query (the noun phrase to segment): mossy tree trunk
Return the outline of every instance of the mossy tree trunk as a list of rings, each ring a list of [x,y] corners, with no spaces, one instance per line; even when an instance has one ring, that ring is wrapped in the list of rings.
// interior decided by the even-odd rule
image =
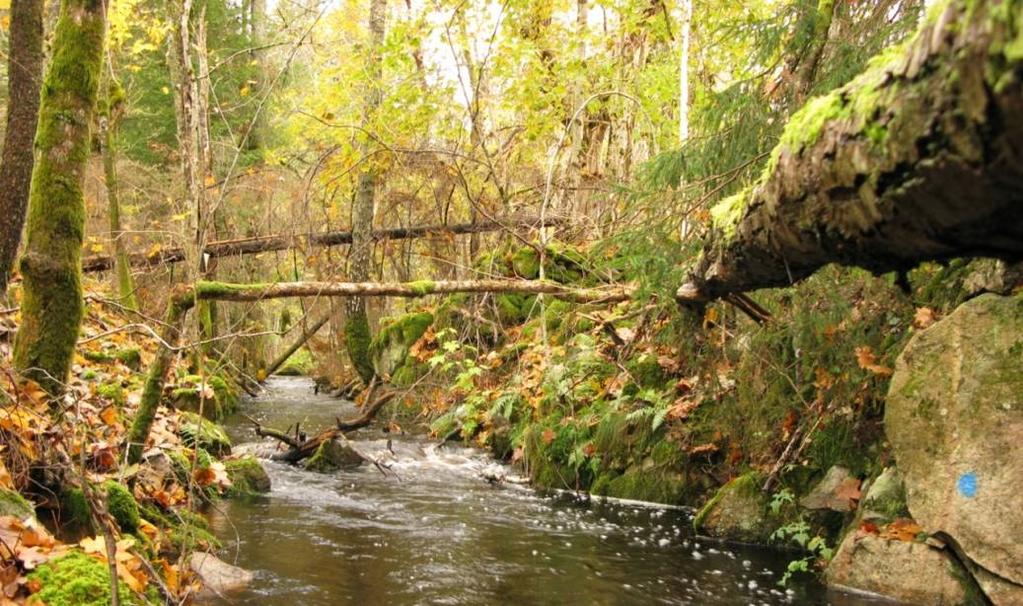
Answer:
[[[124,107],[123,89],[114,81],[109,84],[100,122],[100,142],[103,160],[105,181],[108,203],[108,213],[110,236],[114,253],[114,285],[121,305],[134,310],[138,309],[129,260],[123,239],[124,234],[121,223],[121,212],[116,165],[117,155],[117,148],[116,144],[117,130]]]
[[[8,82],[9,95],[2,161],[0,165],[0,294],[5,292],[20,242],[28,201],[34,161],[33,144],[36,131],[44,57],[43,48],[43,0],[13,0],[10,7]]]
[[[177,353],[176,348],[180,340],[186,314],[194,306],[196,291],[190,288],[184,288],[173,293],[169,299],[165,319],[161,329],[161,338],[168,347],[161,347],[149,368],[139,405],[128,436],[127,449],[129,463],[137,463],[141,457],[163,395],[164,386],[171,370]]]
[[[94,117],[104,45],[106,3],[100,0],[63,0],[53,43],[53,54],[42,89],[38,128],[36,138],[37,156],[33,172],[27,222],[26,249],[21,261],[21,270],[24,277],[21,324],[14,345],[14,365],[25,377],[37,380],[51,394],[62,393],[67,378],[82,318],[81,256],[85,209],[83,189],[85,170],[91,147],[90,126]]]
[[[908,269],[922,261],[967,256],[991,256],[1011,260],[1023,258],[1023,115],[1023,12],[1016,3],[974,0],[946,0],[933,7],[912,40],[873,59],[866,71],[847,85],[811,101],[792,117],[761,178],[749,188],[712,208],[713,230],[678,297],[681,302],[706,300],[757,288],[787,286],[831,262],[860,266],[876,272]]]
[[[372,259],[372,234],[378,171],[371,159],[369,165],[359,176],[357,189],[352,210],[352,244],[349,257],[349,277],[354,282],[366,282],[369,278]],[[374,369],[369,354],[369,347],[372,336],[366,309],[366,301],[361,297],[353,297],[347,302],[345,332],[346,348],[354,368],[365,384],[369,385],[374,375]],[[371,0],[369,20],[370,30],[370,43],[368,73],[368,86],[364,121],[369,124],[381,102],[380,80],[382,75],[381,54],[384,40],[386,0]],[[372,151],[370,141],[365,141],[362,152],[367,155]]]

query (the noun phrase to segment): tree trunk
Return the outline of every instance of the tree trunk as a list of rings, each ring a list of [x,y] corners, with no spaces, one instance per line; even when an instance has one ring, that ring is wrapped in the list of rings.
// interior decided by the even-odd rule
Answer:
[[[693,6],[692,5],[693,0],[682,0],[682,12],[680,24],[680,36],[679,107],[679,144],[683,144],[689,139],[689,99],[690,95],[689,84],[689,57]]]
[[[831,262],[856,265],[878,272],[909,269],[923,260],[942,260],[960,256],[992,256],[1010,260],[1023,258],[1023,115],[1023,57],[1020,12],[986,0],[950,0],[932,10],[912,41],[876,57],[861,76],[826,96],[813,100],[791,119],[761,178],[749,189],[720,203],[712,210],[713,229],[703,253],[677,294],[680,301],[701,301],[756,288],[787,286]]]
[[[252,61],[256,69],[255,79],[258,83],[252,88],[257,95],[262,95],[265,84],[265,76],[268,72],[268,66],[266,62],[266,52],[261,48],[266,42],[266,0],[251,0],[250,9],[250,43],[254,49],[251,53]],[[257,112],[250,124],[246,145],[249,150],[259,150],[264,146],[266,129],[266,110]]]
[[[352,211],[352,244],[349,257],[349,276],[353,282],[364,282],[369,278],[372,258],[372,236],[377,173],[371,161],[369,166],[359,176],[357,189]],[[360,297],[352,297],[347,303],[347,317],[345,329],[346,347],[353,366],[362,380],[368,385],[374,376],[374,370],[369,355],[371,336],[365,300]],[[382,76],[381,54],[384,39],[386,0],[371,0],[369,20],[370,31],[368,76],[369,88],[367,95],[364,121],[369,124],[381,102],[380,80]],[[368,156],[371,151],[371,143],[367,140],[363,145],[363,155]]]
[[[29,202],[25,253],[20,263],[24,278],[21,323],[14,346],[14,365],[26,377],[36,380],[51,394],[63,393],[79,331],[83,310],[81,279],[81,250],[83,239],[85,209],[83,187],[86,166],[90,151],[90,126],[94,117],[104,44],[106,3],[99,0],[63,0],[53,44],[53,55],[42,91],[36,144],[39,152],[34,168]]]
[[[207,243],[203,253],[208,259],[254,254],[315,246],[338,246],[352,243],[353,236],[351,231],[333,231],[313,234],[289,236],[281,235],[261,236],[232,240],[215,241]],[[412,239],[451,234],[456,235],[518,229],[530,229],[540,225],[540,217],[522,217],[515,216],[502,219],[445,225],[441,224],[373,230],[370,237],[374,241]],[[158,253],[151,255],[139,253],[130,255],[130,264],[134,267],[151,267],[185,261],[188,256],[184,248],[162,248]],[[103,255],[86,257],[83,261],[83,272],[109,271],[114,265],[114,257]],[[569,221],[564,217],[547,217],[543,224],[548,227],[565,225]]]
[[[10,7],[10,18],[8,80],[9,98],[2,161],[0,165],[0,295],[5,292],[20,242],[28,200],[34,160],[33,147],[40,101],[40,86],[44,58],[43,47],[43,0],[12,0]]]
[[[108,215],[111,241],[114,254],[114,286],[122,305],[134,311],[137,307],[130,263],[124,244],[121,224],[117,174],[116,169],[116,136],[121,114],[123,110],[123,91],[116,81],[111,83],[106,94],[104,117],[100,121],[100,137],[108,202]]]
[[[330,320],[330,314],[326,314],[311,326],[302,331],[301,335],[289,346],[270,364],[266,368],[261,374],[264,378],[268,377],[278,370],[291,356]]]
[[[160,337],[169,347],[161,347],[149,368],[139,405],[129,433],[127,446],[129,464],[137,463],[140,459],[158,408],[162,399],[164,386],[173,365],[187,312],[195,304],[195,291],[190,288],[182,288],[172,294],[169,300],[165,320],[161,327]]]

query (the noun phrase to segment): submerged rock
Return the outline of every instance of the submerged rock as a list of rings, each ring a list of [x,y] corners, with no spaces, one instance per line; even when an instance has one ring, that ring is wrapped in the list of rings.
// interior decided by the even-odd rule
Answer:
[[[209,598],[234,591],[238,591],[247,587],[253,581],[253,574],[247,570],[231,565],[208,553],[193,553],[189,559],[189,566],[202,581],[203,587],[199,597]]]
[[[966,574],[962,567],[944,551],[931,548],[926,543],[888,540],[875,535],[853,531],[848,534],[828,566],[826,576],[829,585],[836,588],[877,594],[894,600],[931,606],[949,606],[967,603],[967,592],[963,585]]]
[[[1018,494],[1023,483],[1023,345],[1023,297],[985,295],[965,303],[947,317],[913,337],[897,361],[886,404],[885,427],[905,483],[907,505],[914,519],[929,533],[946,533],[972,562],[1015,588],[1015,598],[1001,603],[1023,603],[1023,511]]]

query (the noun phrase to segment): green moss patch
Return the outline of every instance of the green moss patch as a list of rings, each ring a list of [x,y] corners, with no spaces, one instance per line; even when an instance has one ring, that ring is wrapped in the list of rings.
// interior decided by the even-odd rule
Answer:
[[[40,585],[40,590],[30,598],[29,604],[44,604],[48,606],[108,606],[111,602],[109,567],[98,559],[77,551],[55,559],[41,566],[28,576],[29,582]],[[145,603],[137,599],[123,582],[118,585],[118,596],[121,604],[130,605],[140,605]]]

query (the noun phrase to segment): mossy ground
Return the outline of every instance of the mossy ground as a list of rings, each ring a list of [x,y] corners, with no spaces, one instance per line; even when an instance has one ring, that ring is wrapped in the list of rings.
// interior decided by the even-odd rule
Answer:
[[[38,583],[41,589],[30,598],[29,603],[50,606],[108,606],[111,602],[110,577],[108,566],[97,558],[78,552],[73,552],[42,565],[29,575],[29,581]],[[149,602],[139,600],[134,596],[124,583],[119,583],[118,596],[121,604],[130,605],[141,605]]]

